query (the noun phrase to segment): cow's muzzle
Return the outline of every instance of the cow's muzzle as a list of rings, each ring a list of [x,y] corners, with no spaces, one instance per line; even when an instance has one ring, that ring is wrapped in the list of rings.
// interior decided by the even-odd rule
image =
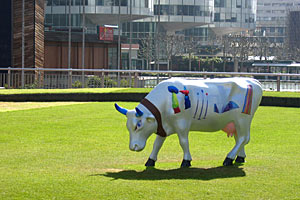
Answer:
[[[132,144],[134,145],[130,145],[130,150],[138,152],[143,150],[144,148],[144,146],[141,146],[137,144]]]

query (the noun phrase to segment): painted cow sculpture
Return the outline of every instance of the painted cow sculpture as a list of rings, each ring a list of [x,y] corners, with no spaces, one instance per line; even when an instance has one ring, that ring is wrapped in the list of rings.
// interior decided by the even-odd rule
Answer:
[[[151,155],[145,165],[154,167],[158,153],[161,148],[166,137],[177,132],[184,155],[181,167],[190,167],[192,159],[189,148],[189,142],[188,137],[189,131],[196,131],[213,132],[223,130],[229,136],[234,136],[236,144],[228,154],[223,163],[223,166],[232,165],[234,160],[237,163],[244,163],[246,156],[244,146],[250,141],[250,127],[254,114],[260,103],[262,96],[262,89],[258,80],[247,78],[227,78],[221,79],[189,80],[173,78],[162,82],[155,87],[141,102],[134,110],[128,110],[115,104],[116,109],[121,113],[127,116],[127,128],[130,133],[130,143],[129,148],[133,151],[143,151],[147,140],[151,134],[156,133],[157,135]]]

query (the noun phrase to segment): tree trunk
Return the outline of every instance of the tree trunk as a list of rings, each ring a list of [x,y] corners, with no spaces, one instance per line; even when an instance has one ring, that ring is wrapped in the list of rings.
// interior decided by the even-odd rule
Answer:
[[[191,71],[191,53],[189,53],[189,71]]]
[[[234,72],[238,72],[238,62],[236,58],[234,58]]]

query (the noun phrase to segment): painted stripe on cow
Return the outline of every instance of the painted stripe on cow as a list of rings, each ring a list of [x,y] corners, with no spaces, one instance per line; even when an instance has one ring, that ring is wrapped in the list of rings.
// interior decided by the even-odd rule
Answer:
[[[199,103],[200,98],[199,100],[200,97],[198,96],[200,95],[198,91],[197,93],[197,101],[196,110],[193,117],[195,119],[198,109]]]
[[[202,112],[203,112],[204,98],[204,92],[205,91],[201,90],[202,94],[202,104],[200,114],[198,118],[198,120],[201,120]]]
[[[250,115],[251,113],[252,101],[253,93],[253,89],[252,85],[248,85],[247,87],[247,91],[245,97],[244,105],[243,108],[242,113]]]

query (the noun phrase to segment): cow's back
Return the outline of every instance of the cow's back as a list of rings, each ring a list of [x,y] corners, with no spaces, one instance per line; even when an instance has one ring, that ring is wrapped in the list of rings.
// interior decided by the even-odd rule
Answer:
[[[237,117],[252,117],[258,106],[261,100],[262,90],[259,82],[254,79],[246,78],[229,78],[215,79],[189,80],[173,78],[161,83],[160,91],[166,91],[157,96],[158,101],[164,101],[164,111],[172,117],[182,118],[188,118],[191,122],[191,130],[208,131],[214,131],[222,129],[225,125],[231,121],[236,120]],[[172,94],[168,92],[167,86],[173,86],[181,90],[188,90],[191,107],[186,109],[185,106],[185,95],[180,93],[176,95],[178,100],[180,112],[175,114],[175,112],[170,108],[172,107],[171,103]],[[167,101],[161,100],[167,98]]]

